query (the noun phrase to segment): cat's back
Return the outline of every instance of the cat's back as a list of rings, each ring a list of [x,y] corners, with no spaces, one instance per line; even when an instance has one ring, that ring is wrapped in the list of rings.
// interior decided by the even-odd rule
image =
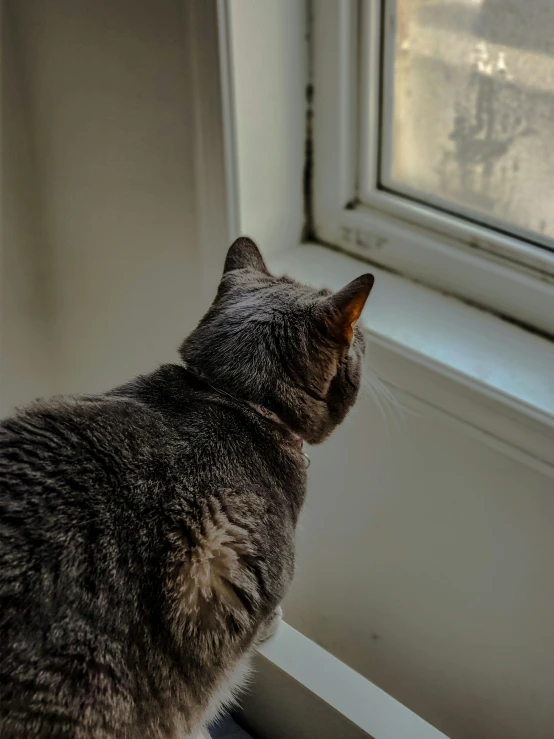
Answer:
[[[142,405],[129,399],[100,397],[60,398],[38,402],[0,422],[0,535],[0,552],[20,538],[31,542],[34,534],[44,541],[55,541],[70,533],[73,527],[82,523],[91,523],[91,514],[108,516],[124,506],[129,495],[135,508],[146,502],[153,503],[152,491],[141,499],[141,485],[150,478],[155,478],[167,468],[164,457],[171,455],[173,440],[171,430],[165,427],[162,420]]]
[[[0,597],[6,597],[8,572],[17,573],[18,565],[40,563],[44,569],[54,562],[58,562],[60,578],[70,580],[72,562],[78,561],[83,549],[95,547],[95,565],[105,544],[124,536],[127,543],[134,519],[140,520],[140,530],[156,515],[171,484],[172,458],[178,455],[183,444],[154,412],[132,399],[102,396],[41,400],[0,422]]]
[[[61,732],[93,702],[96,714],[108,716],[114,705],[102,707],[103,696],[113,702],[113,684],[118,684],[118,721],[126,716],[133,723],[137,688],[131,667],[134,657],[127,650],[129,632],[136,634],[135,643],[144,645],[153,621],[158,617],[152,603],[160,602],[159,586],[149,574],[163,556],[163,537],[158,536],[163,499],[172,483],[170,458],[179,442],[156,414],[131,399],[100,397],[40,401],[0,423],[0,657],[0,705],[14,724],[14,736],[19,736],[18,715],[29,729],[28,736],[41,736],[27,724],[35,714],[37,722],[48,721]],[[2,736],[10,736],[7,719],[2,722]]]
[[[24,469],[67,472],[69,465],[94,466],[94,462],[99,462],[98,452],[102,454],[102,466],[108,474],[112,465],[112,472],[119,472],[131,458],[140,461],[147,458],[149,450],[155,445],[163,429],[163,439],[171,443],[171,434],[161,415],[155,413],[145,405],[132,398],[106,395],[92,396],[58,397],[47,400],[39,400],[0,422],[0,480],[4,480],[7,476],[21,474]]]
[[[163,417],[141,403],[129,398],[104,396],[56,397],[46,401],[38,401],[0,422],[0,488],[3,500],[15,489],[20,492],[20,504],[37,505],[57,493],[66,499],[67,503],[95,503],[95,494],[103,490],[105,482],[111,490],[114,482],[132,482],[176,450],[183,442],[164,421]],[[86,488],[94,481],[94,488]]]

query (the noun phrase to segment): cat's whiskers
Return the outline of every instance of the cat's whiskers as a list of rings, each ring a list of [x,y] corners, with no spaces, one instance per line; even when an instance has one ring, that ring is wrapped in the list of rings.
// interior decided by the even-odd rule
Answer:
[[[387,436],[389,435],[389,426],[388,419],[391,418],[396,428],[402,427],[405,431],[406,427],[406,417],[410,412],[398,399],[391,390],[379,376],[375,370],[365,367],[362,379],[361,389],[371,401],[375,403],[383,419]]]

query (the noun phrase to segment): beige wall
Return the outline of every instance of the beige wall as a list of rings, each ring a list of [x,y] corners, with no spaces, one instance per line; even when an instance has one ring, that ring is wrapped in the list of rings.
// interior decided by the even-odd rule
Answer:
[[[54,389],[58,392],[98,391],[174,358],[177,345],[198,318],[196,216],[190,67],[185,36],[184,3],[179,0],[24,0],[8,0],[14,12],[38,157],[39,179],[44,205],[44,239],[49,246],[53,333]]]
[[[0,289],[0,415],[4,414],[36,397],[49,393],[52,387],[51,332],[47,263],[40,225],[39,190],[28,106],[22,81],[19,51],[14,34],[13,17],[7,12],[3,12],[1,33],[2,109],[2,173]]]

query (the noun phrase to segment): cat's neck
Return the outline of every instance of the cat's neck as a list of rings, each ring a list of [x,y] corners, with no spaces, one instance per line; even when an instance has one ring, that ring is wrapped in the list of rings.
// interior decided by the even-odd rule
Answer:
[[[186,372],[193,376],[195,379],[207,385],[210,389],[218,394],[231,400],[235,403],[242,405],[254,411],[266,421],[272,424],[280,430],[305,458],[306,466],[309,466],[310,460],[303,448],[304,442],[303,438],[289,427],[290,426],[276,413],[260,404],[239,398],[221,388],[216,387],[207,377],[185,362],[183,365]]]

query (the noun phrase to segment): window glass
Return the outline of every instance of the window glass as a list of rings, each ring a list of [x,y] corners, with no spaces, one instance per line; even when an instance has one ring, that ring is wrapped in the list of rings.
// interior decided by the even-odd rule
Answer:
[[[386,38],[383,99],[381,185],[436,206],[549,245],[554,234],[554,2],[548,0],[392,0],[386,3],[386,20],[394,13],[394,34]]]

